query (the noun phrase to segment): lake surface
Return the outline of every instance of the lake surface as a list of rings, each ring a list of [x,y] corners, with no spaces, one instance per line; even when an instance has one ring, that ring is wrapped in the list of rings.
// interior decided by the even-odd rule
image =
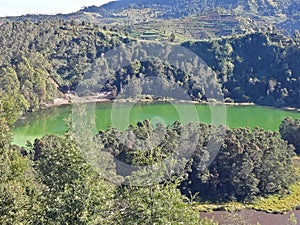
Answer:
[[[300,119],[300,112],[289,111],[257,106],[222,106],[218,105],[214,106],[210,105],[181,103],[119,103],[106,102],[104,103],[91,103],[87,104],[88,112],[95,116],[96,126],[95,130],[106,129],[111,125],[123,130],[130,124],[135,124],[139,121],[148,119],[154,124],[159,122],[165,124],[171,124],[178,119],[184,123],[191,121],[217,124],[225,124],[231,128],[246,127],[260,127],[269,130],[277,131],[282,120],[289,116]],[[36,138],[41,137],[46,134],[63,134],[67,128],[64,119],[68,118],[72,113],[73,105],[66,105],[46,109],[26,115],[26,117],[16,123],[16,127],[12,129],[14,136],[13,144],[24,145],[27,140],[32,141]],[[76,117],[74,121],[79,120]],[[84,106],[79,107],[84,109]]]

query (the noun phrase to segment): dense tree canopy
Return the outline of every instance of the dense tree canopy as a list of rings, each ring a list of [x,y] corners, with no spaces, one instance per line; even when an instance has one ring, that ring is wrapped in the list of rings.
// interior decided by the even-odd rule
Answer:
[[[188,124],[189,128],[194,127],[195,129],[189,131],[190,135],[194,130],[199,134],[198,143],[191,158],[186,160],[187,164],[185,170],[177,171],[177,175],[185,176],[187,179],[182,182],[181,187],[182,191],[187,194],[192,193],[198,193],[201,198],[220,201],[236,200],[240,201],[249,200],[256,196],[264,196],[274,193],[284,193],[287,189],[295,180],[292,158],[294,155],[294,148],[281,139],[279,134],[275,132],[265,131],[257,128],[252,130],[243,128],[231,130],[227,129],[224,137],[218,135],[218,129],[204,124]],[[163,128],[159,125],[154,128],[146,122],[139,124],[124,131],[126,135],[131,133],[135,138],[131,140],[135,145],[130,145],[122,143],[122,132],[117,131],[112,128],[104,132],[103,131],[97,136],[103,144],[105,150],[111,152],[120,160],[126,163],[144,165],[152,164],[165,159],[171,160],[170,156],[175,154],[174,152],[178,151],[178,147],[182,149],[181,144],[185,125],[179,123]],[[155,147],[150,149],[140,144],[145,139],[154,141],[153,134],[158,134],[157,129],[159,129],[163,138]],[[216,144],[221,143],[219,152],[211,165],[207,168],[207,164],[214,155],[209,148],[208,143],[213,140]],[[190,137],[185,145],[191,148],[194,141],[196,141]]]
[[[120,35],[114,32],[105,32],[95,26],[91,25],[78,24],[74,22],[67,22],[55,20],[36,23],[30,21],[18,22],[8,22],[1,24],[0,29],[1,36],[0,45],[0,99],[4,113],[10,125],[25,111],[30,111],[38,109],[47,103],[51,103],[54,99],[60,96],[67,91],[75,87],[95,58],[99,57],[104,52],[116,46],[122,42],[127,42]]]
[[[34,144],[22,149],[11,145],[11,135],[8,127],[2,118],[1,123],[0,153],[1,173],[1,224],[45,224],[150,224],[154,221],[158,224],[213,224],[212,221],[201,219],[189,204],[189,200],[180,194],[180,190],[189,197],[193,194],[198,194],[199,198],[217,201],[251,201],[254,197],[277,193],[284,194],[295,180],[294,170],[292,162],[294,148],[281,139],[278,133],[258,129],[227,129],[224,137],[218,135],[218,131],[225,129],[209,125],[193,123],[184,125],[177,122],[170,126],[165,127],[160,124],[154,126],[148,121],[141,122],[134,126],[130,126],[126,131],[119,131],[114,128],[99,132],[95,140],[99,145],[97,150],[113,154],[115,158],[128,164],[145,166],[176,158],[168,158],[181,148],[182,140],[191,140],[197,138],[196,146],[190,158],[180,159],[185,165],[181,170],[165,170],[162,166],[159,173],[169,172],[170,176],[158,182],[153,179],[147,186],[138,186],[130,185],[132,179],[140,179],[145,171],[141,171],[129,178],[129,185],[116,186],[110,183],[97,173],[94,166],[87,162],[84,153],[87,149],[80,149],[78,144],[68,132],[62,137],[51,135],[36,140]],[[213,155],[208,146],[210,140],[221,143],[219,153],[208,168],[207,165]],[[125,144],[122,139],[123,134],[130,137]],[[85,146],[91,147],[90,140],[86,140]],[[184,146],[190,147],[193,145],[184,142]],[[200,136],[190,135],[196,131]],[[159,136],[158,142],[152,143]],[[182,151],[176,153],[184,155]]]
[[[239,102],[253,102],[257,104],[279,107],[289,106],[292,107],[299,107],[299,100],[298,96],[299,86],[299,73],[298,64],[295,60],[300,53],[298,46],[298,41],[287,38],[281,35],[264,33],[256,33],[236,38],[230,38],[211,41],[191,42],[184,43],[183,45],[190,49],[200,56],[218,75],[219,81],[222,83],[225,100]]]
[[[187,198],[183,196],[177,188],[178,181],[174,182],[156,183],[150,186],[143,187],[133,186],[117,186],[109,182],[97,173],[91,165],[87,163],[83,153],[79,146],[68,133],[62,137],[50,135],[35,140],[34,144],[22,149],[11,145],[12,137],[5,122],[1,118],[0,123],[0,163],[1,167],[0,178],[0,224],[9,224],[97,224],[101,225],[110,224],[173,224],[216,225],[212,220],[201,219],[197,211],[192,208]]]
[[[11,134],[8,127],[2,119],[0,119],[0,165],[1,169],[0,176],[0,224],[32,224],[39,209],[37,196],[38,196],[40,192],[39,187],[36,182],[36,178],[29,160],[21,155],[19,147],[11,146],[12,135]]]
[[[38,178],[43,188],[43,193],[40,197],[40,203],[43,210],[38,222],[42,224],[109,224],[111,214],[113,210],[114,187],[105,181],[96,173],[92,169],[85,161],[81,153],[72,140],[68,137],[62,138],[55,136],[46,136],[41,139],[35,141],[33,148],[33,156],[35,163],[34,167],[38,174]]]
[[[296,153],[299,154],[300,154],[300,121],[297,119],[294,120],[294,119],[290,117],[286,117],[282,122],[280,126],[280,133],[283,139],[287,141],[290,144],[294,145]]]
[[[294,182],[295,178],[293,170],[292,158],[294,154],[294,149],[281,139],[278,133],[274,132],[264,131],[260,129],[235,129],[227,131],[224,141],[217,157],[207,169],[203,171],[199,165],[197,158],[198,153],[195,155],[189,179],[186,183],[187,185],[187,190],[200,193],[200,197],[216,200],[239,200],[237,201],[249,200],[256,196],[264,196],[272,193],[285,192],[290,184]]]

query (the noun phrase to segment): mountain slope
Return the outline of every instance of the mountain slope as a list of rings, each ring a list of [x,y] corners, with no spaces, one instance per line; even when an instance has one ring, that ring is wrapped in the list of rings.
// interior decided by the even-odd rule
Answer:
[[[51,19],[59,19],[91,22],[103,26],[107,26],[119,29],[127,32],[130,36],[139,37],[146,32],[158,33],[164,41],[174,34],[181,40],[188,39],[209,39],[222,36],[229,36],[233,34],[244,34],[259,30],[265,31],[271,27],[276,27],[292,37],[296,29],[300,30],[299,16],[300,0],[211,0],[165,0],[167,1],[155,0],[150,1],[144,0],[120,0],[107,3],[101,6],[89,6],[70,14],[44,15],[26,15],[18,17],[12,17],[0,18],[0,23],[6,21],[23,21],[28,19],[34,22]]]
[[[232,10],[236,9],[238,7],[242,7],[246,11],[262,15],[272,15],[280,13],[287,14],[293,14],[298,11],[299,2],[296,0],[285,0],[284,2],[281,0],[240,0],[236,1],[232,0],[170,0],[163,1],[159,0],[154,0],[150,1],[146,0],[119,0],[121,1],[116,1],[105,4],[99,7],[93,6],[82,9],[82,11],[87,12],[94,12],[99,13],[103,16],[111,16],[112,14],[119,13],[125,9],[134,8],[140,9],[147,8],[160,12],[159,17],[168,18],[177,18],[185,16],[192,15],[202,14],[208,11],[217,9],[218,8],[222,8]]]
[[[55,21],[46,21],[35,23],[30,21],[18,22],[7,22],[0,25],[0,119],[7,112],[8,116],[4,116],[9,119],[8,123],[11,124],[25,111],[31,111],[36,110],[53,101],[53,100],[74,87],[82,77],[82,74],[87,71],[95,59],[100,57],[102,53],[118,46],[122,43],[127,43],[129,40],[121,34],[111,31],[105,31],[97,27],[96,25],[80,24],[57,20]]]
[[[99,7],[95,6],[86,7],[79,12],[84,13],[93,13],[103,18],[113,18],[119,26],[122,22],[134,24],[141,23],[141,26],[147,26],[147,22],[159,19],[170,21],[171,20],[190,17],[191,21],[187,26],[194,30],[194,27],[201,27],[198,33],[204,33],[212,27],[221,26],[219,31],[213,32],[213,36],[228,35],[228,32],[222,32],[222,29],[231,30],[241,30],[241,27],[247,27],[248,30],[250,26],[261,27],[266,27],[275,26],[279,29],[285,31],[286,34],[292,35],[296,29],[300,30],[300,24],[297,22],[299,17],[300,1],[298,0],[212,0],[165,0],[167,1],[155,0],[150,1],[144,0],[120,0],[105,4]],[[197,22],[195,24],[192,17],[204,15],[209,19],[199,20],[209,24],[205,27]],[[200,35],[196,33],[191,36],[195,38],[202,38],[207,36],[211,36],[210,34]],[[221,16],[229,16],[230,14],[231,18],[227,18],[223,21]],[[178,33],[178,30],[172,29],[172,33]],[[243,22],[248,19],[250,22]],[[164,20],[159,22],[163,24]],[[177,24],[181,22],[176,21]]]

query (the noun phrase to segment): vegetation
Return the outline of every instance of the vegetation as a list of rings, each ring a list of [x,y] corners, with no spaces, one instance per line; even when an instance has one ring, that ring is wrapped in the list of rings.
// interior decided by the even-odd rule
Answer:
[[[280,196],[281,195],[276,195],[265,198],[255,200],[253,204],[250,206],[254,209],[271,213],[283,213],[288,212],[294,210],[299,206],[300,200],[299,196],[300,190],[300,183],[298,182],[296,183],[290,187],[288,195]]]
[[[38,224],[110,224],[114,195],[116,189],[91,169],[91,167],[85,161],[82,155],[72,139],[68,136],[61,138],[54,136],[46,136],[41,139],[35,141],[32,150],[32,156],[34,163],[33,167],[37,173],[39,183],[42,188],[42,192],[40,196],[39,203],[42,210],[36,222]]]
[[[84,8],[82,11],[89,12],[94,12],[104,14],[105,16],[109,16],[113,13],[116,13],[128,8],[133,7],[137,9],[150,8],[156,11],[160,11],[159,16],[167,18],[174,18],[183,17],[189,15],[194,15],[201,14],[204,12],[217,9],[226,9],[233,10],[239,7],[245,8],[245,11],[251,11],[254,13],[265,15],[273,15],[276,13],[288,13],[292,14],[298,10],[297,7],[299,3],[296,1],[289,1],[284,5],[280,4],[280,1],[266,1],[262,2],[258,1],[248,1],[236,2],[228,0],[219,1],[215,0],[211,1],[204,1],[196,0],[190,1],[168,0],[162,2],[158,0],[154,0],[150,2],[145,0],[140,1],[132,0],[122,0],[124,1],[111,2],[100,7],[93,6]]]
[[[297,219],[296,219],[294,214],[291,214],[288,220],[288,221],[287,225],[296,225],[297,223]]]
[[[142,85],[139,80],[149,76],[155,76],[162,80],[162,89],[171,89],[176,85],[186,90],[191,99],[199,101],[205,101],[210,98],[208,90],[214,87],[223,91],[218,96],[224,95],[227,102],[253,102],[258,104],[279,107],[299,107],[298,94],[299,89],[298,80],[300,67],[293,59],[298,58],[300,53],[298,46],[299,39],[297,35],[293,39],[274,33],[256,33],[211,41],[186,42],[181,45],[199,56],[211,69],[203,65],[196,75],[194,69],[199,69],[199,59],[192,62],[185,62],[186,59],[180,57],[169,63],[161,56],[168,53],[162,52],[156,55],[152,53],[154,49],[161,48],[160,43],[137,42],[114,30],[101,29],[97,26],[84,22],[80,24],[74,21],[68,22],[60,20],[51,20],[35,23],[29,21],[19,22],[6,22],[0,26],[1,41],[0,68],[1,94],[0,100],[2,109],[9,113],[5,116],[8,124],[12,125],[23,112],[36,110],[50,103],[56,98],[66,93],[80,89],[87,90],[81,94],[89,95],[98,94],[102,92],[110,93],[111,98],[116,97],[128,84],[132,84],[135,93],[139,93]],[[104,53],[119,46],[123,56],[119,59],[119,64],[125,67],[114,69],[113,63],[106,58]],[[124,48],[124,45],[134,41],[137,48],[131,50]],[[184,61],[188,66],[182,65]]]
[[[135,126],[132,126],[123,133],[112,128],[106,131],[101,131],[97,137],[104,147],[120,160],[126,163],[135,164],[134,158],[139,157],[138,162],[142,165],[148,165],[151,158],[155,162],[166,159],[172,155],[181,154],[176,151],[185,151],[182,146],[180,140],[182,134],[188,133],[190,138],[195,134],[199,134],[199,140],[187,139],[197,143],[195,150],[191,157],[190,166],[183,172],[188,174],[188,178],[180,184],[182,192],[188,195],[199,193],[199,197],[203,199],[208,199],[212,201],[249,201],[258,196],[266,196],[270,194],[279,193],[283,194],[295,180],[292,158],[294,155],[294,149],[281,139],[279,133],[266,131],[257,128],[253,130],[247,129],[242,129],[227,130],[223,139],[219,136],[221,128],[216,128],[203,124],[195,124],[191,123],[186,127],[178,122],[172,126],[162,127],[159,125],[153,127],[146,121]],[[141,151],[143,145],[148,139],[155,140],[156,134],[162,134],[165,138],[153,149]],[[219,141],[221,146],[217,156],[207,169],[206,164],[213,155],[210,148],[209,144],[212,140],[217,144]],[[123,144],[121,137],[128,136],[133,136],[134,145]]]
[[[186,127],[177,122],[170,126],[164,127],[159,124],[154,127],[147,121],[139,123],[135,126],[131,126],[125,131],[121,131],[111,128],[106,131],[101,131],[97,136],[98,143],[103,147],[102,151],[107,151],[113,154],[120,160],[133,165],[151,165],[169,157],[180,145],[178,141],[182,134],[192,134],[195,130],[201,134],[195,151],[190,162],[182,158],[182,163],[187,163],[183,170],[179,170],[165,182],[156,182],[148,186],[116,186],[103,179],[91,164],[87,163],[83,153],[69,131],[62,137],[51,135],[36,140],[34,144],[22,149],[11,145],[11,135],[8,127],[2,119],[1,126],[1,162],[5,169],[2,174],[1,191],[2,216],[2,224],[14,223],[31,224],[29,223],[41,224],[152,224],[154,220],[158,224],[214,224],[213,221],[200,219],[197,213],[200,208],[192,205],[189,199],[181,194],[178,187],[185,193],[197,193],[199,189],[212,188],[210,192],[200,191],[198,197],[217,201],[236,200],[240,201],[257,199],[250,205],[255,209],[282,212],[295,207],[299,201],[298,197],[299,182],[288,188],[294,181],[294,170],[292,166],[293,148],[288,147],[286,143],[275,133],[258,129],[241,129],[227,130],[220,152],[211,166],[206,169],[203,162],[209,158],[210,153],[206,152],[208,140],[213,137],[218,140],[217,136],[219,129],[205,124],[190,124]],[[145,138],[153,136],[155,132],[164,134],[164,140],[156,148],[143,151],[139,151],[145,142]],[[135,145],[120,144],[122,132],[130,133],[136,137]],[[229,203],[218,208],[230,211],[241,209],[242,205],[235,203]],[[260,200],[252,197],[259,195],[265,196],[273,193],[279,194]],[[225,173],[231,177],[226,178],[222,173],[230,166],[230,171]],[[17,184],[19,192],[14,191]],[[287,194],[285,198],[281,196]]]
[[[99,7],[93,6],[87,7],[72,15],[67,18],[83,18],[90,21],[96,21],[99,23],[105,23],[108,17],[112,26],[122,28],[132,34],[136,33],[140,35],[149,28],[156,28],[166,40],[166,35],[173,33],[184,38],[195,39],[209,39],[217,37],[248,33],[260,29],[267,30],[271,27],[275,27],[292,36],[294,31],[300,28],[299,23],[299,2],[295,0],[283,1],[274,0],[260,1],[253,0],[234,1],[224,0],[220,1],[216,0],[210,1],[190,0],[178,1],[180,0],[154,1],[149,1],[124,0],[120,1],[112,2]],[[105,19],[99,18],[99,15],[105,15]]]
[[[75,87],[85,71],[93,62],[96,57],[100,57],[102,53],[117,46],[122,42],[128,41],[115,32],[105,32],[93,25],[79,24],[73,22],[55,21],[45,21],[38,23],[34,23],[30,21],[19,22],[8,22],[0,25],[0,31],[1,35],[0,46],[1,51],[0,58],[0,101],[2,109],[7,112],[7,116],[1,113],[6,119],[8,124],[12,125],[15,121],[23,112],[37,110],[69,90]]]
[[[264,1],[252,0],[235,1],[229,0],[214,0],[210,1],[190,0],[185,0],[181,1],[177,0],[168,0],[163,2],[156,0],[148,1],[142,0],[122,0],[120,1],[113,1],[99,7],[95,6],[86,7],[76,12],[68,14],[46,15],[25,15],[17,17],[12,17],[0,18],[0,22],[30,20],[35,22],[40,21],[58,19],[89,22],[96,23],[106,27],[108,26],[124,30],[130,35],[137,37],[154,28],[161,35],[163,40],[167,40],[170,34],[174,33],[182,38],[196,39],[211,38],[241,34],[260,29],[266,30],[270,27],[276,27],[289,35],[293,35],[294,31],[299,28],[299,2],[296,0],[287,0],[283,2],[278,0],[268,0]]]
[[[103,179],[85,159],[80,149],[68,132],[62,137],[51,135],[36,140],[34,144],[22,149],[11,145],[11,136],[8,126],[1,119],[0,158],[1,169],[0,180],[0,196],[0,224],[154,224],[193,224],[212,225],[216,224],[211,220],[201,219],[196,211],[191,208],[188,199],[180,194],[176,182],[167,181],[163,183],[157,183],[147,187],[124,186],[116,186]]]
[[[250,203],[229,202],[227,203],[208,203],[202,202],[195,204],[194,209],[200,212],[222,211],[233,212],[240,211],[246,209],[253,209],[259,211],[263,211],[269,213],[284,213],[296,210],[300,204],[299,193],[299,186],[300,188],[299,182],[292,185],[287,189],[289,193],[283,194],[278,194],[272,195],[265,197],[259,197],[254,200]]]
[[[0,224],[32,224],[36,215],[31,212],[39,210],[37,206],[38,201],[37,197],[40,192],[38,185],[36,183],[35,175],[32,167],[30,161],[22,156],[18,147],[10,145],[12,138],[8,127],[2,119],[0,119],[0,163],[1,167],[0,180]]]
[[[288,143],[293,145],[297,154],[300,154],[300,128],[299,130],[300,125],[300,121],[296,119],[294,120],[293,118],[289,117],[285,119],[284,119],[281,124],[280,127],[280,133],[283,139],[287,141]]]
[[[148,187],[136,187],[130,188],[126,187],[122,189],[120,195],[122,199],[120,204],[124,204],[124,208],[122,208],[119,223],[124,224],[193,224],[208,225],[217,224],[210,220],[200,220],[197,212],[188,204],[183,202],[181,192],[176,188],[176,184],[168,182],[162,185],[152,185]]]
[[[224,96],[226,102],[253,102],[257,104],[279,107],[300,107],[299,94],[300,66],[296,60],[300,54],[300,34],[296,31],[293,38],[285,37],[272,27],[264,32],[257,31],[253,33],[212,40],[184,42],[180,44],[172,43],[175,47],[184,47],[199,56],[209,67],[201,64],[199,72],[199,61],[195,55],[188,64],[179,55],[171,64],[165,60],[166,51],[154,56],[150,53],[161,48],[161,43],[135,40],[118,30],[83,21],[46,20],[34,22],[27,20],[20,22],[5,22],[0,25],[0,180],[0,224],[191,224],[214,225],[215,221],[199,218],[198,210],[212,210],[212,204],[194,205],[193,201],[214,203],[214,209],[233,211],[248,207],[269,212],[285,212],[299,206],[300,186],[293,164],[294,150],[299,153],[299,121],[287,117],[280,126],[280,133],[267,131],[257,128],[251,130],[247,128],[232,129],[197,123],[182,124],[176,121],[172,126],[153,125],[147,120],[130,126],[124,132],[113,127],[99,133],[91,139],[86,136],[90,132],[81,126],[83,133],[79,143],[74,139],[72,127],[64,136],[47,135],[22,148],[11,145],[12,137],[9,129],[23,113],[37,110],[52,103],[54,99],[72,93],[80,95],[93,95],[105,92],[109,98],[151,95],[151,90],[142,90],[146,77],[158,77],[160,82],[156,87],[162,93],[155,97],[170,98],[176,96],[172,90],[177,86],[186,91],[188,98],[199,102],[211,100],[211,89],[217,89],[217,96]],[[193,1],[192,5],[185,6],[185,1],[164,1],[154,1],[150,6],[164,11],[158,17],[179,17],[199,14],[212,9],[217,5],[233,11],[238,5],[229,1]],[[277,4],[273,1],[264,1],[263,5],[255,1],[245,1],[245,8],[260,15],[279,13],[294,13],[295,9],[291,5]],[[104,162],[115,170],[113,175],[108,170],[105,177],[86,158],[88,150],[97,147],[97,153],[113,155],[116,160]],[[116,185],[103,178],[118,178],[124,172],[114,164],[117,160],[131,166],[146,168],[155,165],[163,165],[149,176],[146,169],[124,177],[128,185]],[[84,8],[84,12],[114,13],[136,2],[129,0],[110,3],[100,8],[96,7]],[[114,50],[120,47],[117,61],[109,60],[105,56],[109,50]],[[149,180],[148,185],[136,186],[133,180],[139,177]],[[175,31],[168,36],[171,43],[180,40]],[[141,1],[136,7],[141,8],[149,7],[148,1]],[[135,43],[137,47],[129,50],[124,47],[127,43]],[[220,150],[218,154],[211,149],[211,143]],[[291,217],[288,223],[295,224],[295,218]],[[125,65],[121,68],[114,69],[114,65]],[[169,168],[162,164],[169,161]],[[163,176],[161,181],[155,176]],[[97,158],[99,154],[88,157]]]
[[[293,148],[291,148],[282,140],[278,134],[272,132],[268,132],[258,129],[251,131],[248,129],[237,129],[232,131],[227,132],[222,146],[217,156],[214,161],[210,166],[207,174],[199,171],[199,164],[196,160],[193,164],[193,169],[190,175],[191,183],[187,185],[189,190],[207,194],[209,196],[214,196],[215,200],[236,200],[240,201],[245,200],[249,200],[258,195],[263,196],[274,193],[285,191],[290,184],[294,182],[294,172],[292,164]]]
[[[241,211],[247,209],[253,209],[259,211],[263,211],[269,213],[284,213],[296,210],[299,206],[300,202],[299,195],[300,186],[299,179],[299,165],[295,164],[295,168],[297,180],[296,182],[287,188],[285,193],[277,194],[270,195],[265,197],[256,197],[250,202],[242,203],[234,201],[223,203],[201,202],[195,205],[195,210],[202,212],[207,212],[223,210],[223,211],[232,212]],[[292,216],[289,221],[294,221]]]
[[[297,95],[299,86],[298,81],[299,75],[296,63],[293,60],[299,52],[298,43],[297,39],[293,40],[277,34],[260,33],[256,33],[234,38],[227,38],[211,41],[191,42],[183,43],[183,45],[197,54],[217,73],[219,81],[222,83],[224,96],[226,101],[243,102],[253,102],[257,104],[278,107],[299,107],[299,103]]]

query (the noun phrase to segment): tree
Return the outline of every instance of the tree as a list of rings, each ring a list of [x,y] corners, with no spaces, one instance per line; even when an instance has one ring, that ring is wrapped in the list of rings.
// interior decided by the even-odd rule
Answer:
[[[16,147],[11,146],[11,135],[8,127],[2,119],[0,119],[0,165],[1,169],[0,176],[0,224],[33,224],[36,213],[39,209],[39,204],[37,201],[37,197],[39,193],[39,187],[35,179],[34,173],[31,167],[28,159],[20,154],[20,150]]]
[[[0,71],[0,85],[1,83],[0,90],[0,117],[5,118],[6,122],[9,126],[12,126],[22,113],[28,109],[29,107],[28,102],[27,102],[22,94],[20,94],[20,83],[17,76],[16,72],[13,68],[7,67],[5,68],[1,68]]]
[[[211,220],[201,219],[197,210],[194,210],[186,197],[183,197],[177,188],[178,182],[173,183],[171,182],[166,182],[163,184],[155,184],[145,187],[124,187],[119,190],[120,202],[119,204],[120,208],[120,216],[119,221],[123,224],[162,224],[160,225],[169,224],[178,224],[201,225],[212,225],[216,224]]]
[[[280,133],[283,139],[287,141],[288,143],[293,145],[295,146],[295,150],[297,154],[300,154],[300,121],[297,119],[294,120],[294,119],[290,117],[286,117],[282,122],[279,128]]]
[[[40,199],[43,211],[39,218],[39,223],[56,224],[110,224],[111,211],[113,205],[114,187],[106,182],[97,173],[93,171],[90,165],[86,163],[83,156],[75,143],[70,136],[60,137],[51,135],[35,141],[33,151],[34,151],[35,169],[37,170],[39,180],[43,186],[43,192]]]
[[[185,189],[186,194],[189,190],[193,193],[199,192],[200,197],[205,199],[229,201],[250,201],[259,194],[263,196],[274,193],[285,193],[285,191],[295,180],[292,158],[294,155],[293,148],[280,138],[279,133],[266,131],[257,128],[252,130],[240,128],[239,129],[227,130],[223,143],[218,154],[213,162],[206,170],[200,168],[203,163],[196,163],[204,158],[204,153],[200,154],[200,157],[193,157],[192,169],[186,182]],[[205,150],[205,144],[201,149]]]

